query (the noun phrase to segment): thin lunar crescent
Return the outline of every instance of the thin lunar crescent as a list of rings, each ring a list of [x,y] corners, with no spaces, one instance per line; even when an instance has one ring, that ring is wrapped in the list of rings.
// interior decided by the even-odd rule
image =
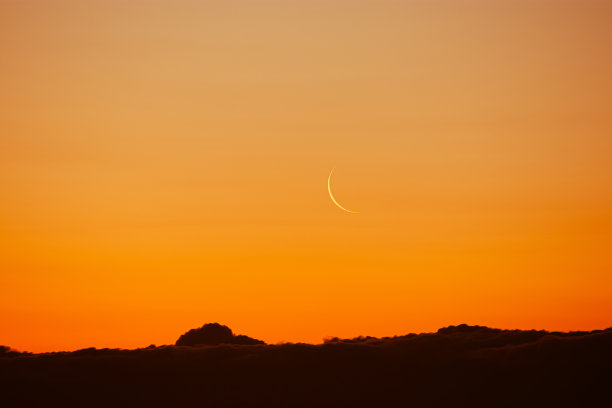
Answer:
[[[331,177],[333,173],[334,169],[332,168],[328,178],[328,190],[330,197],[334,204],[342,210],[347,212],[350,213],[357,213],[359,212],[349,210],[340,205],[336,200],[333,195],[331,189]]]

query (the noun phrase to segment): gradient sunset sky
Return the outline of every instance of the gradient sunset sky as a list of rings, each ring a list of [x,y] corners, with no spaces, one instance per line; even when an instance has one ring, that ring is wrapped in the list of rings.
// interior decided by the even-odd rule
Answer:
[[[612,327],[612,1],[464,0],[292,0],[54,1],[0,0],[0,344],[31,351],[71,350],[86,347],[132,347],[173,343],[181,333],[207,322],[221,322],[238,332],[270,342],[291,341],[319,342],[325,336],[390,335],[433,330],[449,324],[467,323],[506,328],[572,330]],[[330,169],[336,200],[360,214],[348,214],[333,205],[326,188]]]

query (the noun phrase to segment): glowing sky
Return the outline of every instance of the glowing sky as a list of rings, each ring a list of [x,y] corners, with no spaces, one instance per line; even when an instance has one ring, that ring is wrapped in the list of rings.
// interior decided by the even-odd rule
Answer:
[[[317,0],[30,1],[0,0],[0,343],[23,350],[43,351],[89,347],[132,347],[173,343],[182,332],[213,320],[265,341],[320,341],[324,336],[394,335],[465,322],[506,328],[595,329],[612,325],[612,5],[609,1]],[[361,213],[347,214],[333,205],[327,191],[327,177],[334,166],[333,192],[338,202]]]

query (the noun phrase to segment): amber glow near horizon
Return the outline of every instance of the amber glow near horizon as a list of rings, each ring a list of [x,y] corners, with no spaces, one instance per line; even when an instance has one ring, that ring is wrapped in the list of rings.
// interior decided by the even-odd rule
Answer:
[[[469,323],[505,328],[572,330],[612,327],[612,3],[603,1],[463,1],[317,0],[221,1],[28,1],[0,0],[0,275],[0,344],[31,351],[71,350],[86,347],[132,347],[172,343],[185,331],[211,321],[226,324],[237,332],[270,342],[291,341],[319,342],[324,336],[382,336],[434,330],[448,324]],[[326,182],[333,166],[333,196],[359,215],[343,213],[330,200]]]

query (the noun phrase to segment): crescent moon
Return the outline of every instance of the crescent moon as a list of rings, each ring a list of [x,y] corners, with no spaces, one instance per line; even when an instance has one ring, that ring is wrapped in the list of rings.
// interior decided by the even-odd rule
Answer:
[[[340,205],[336,200],[333,195],[331,189],[331,177],[333,173],[334,169],[332,168],[328,178],[328,191],[331,199],[336,206],[342,210],[349,213],[357,213],[359,212],[349,210]]]

